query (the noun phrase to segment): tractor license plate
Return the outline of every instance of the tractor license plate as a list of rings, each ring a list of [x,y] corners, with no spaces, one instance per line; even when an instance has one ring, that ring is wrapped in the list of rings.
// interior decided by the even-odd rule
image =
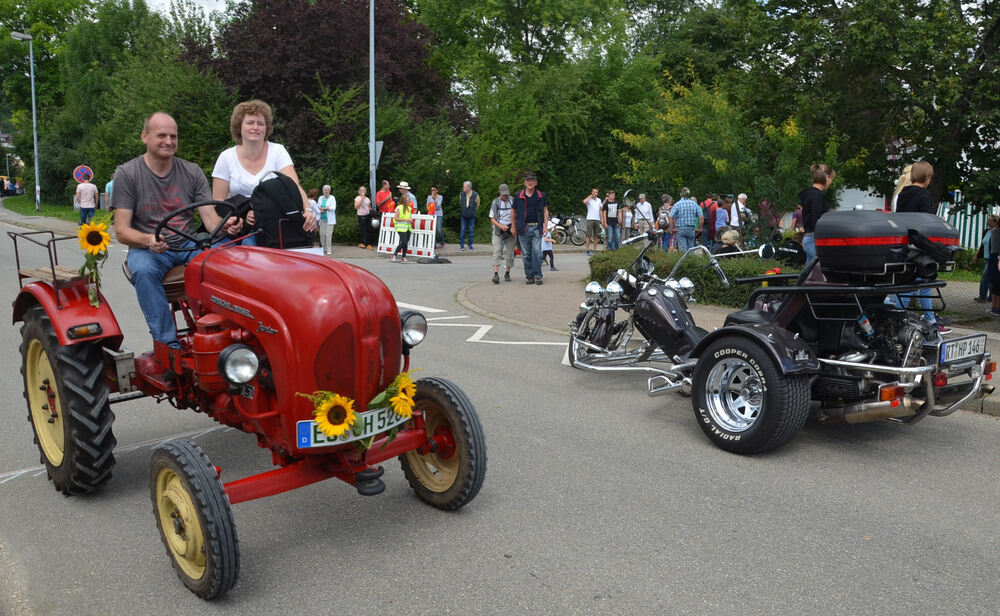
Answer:
[[[981,355],[986,352],[986,335],[975,335],[953,340],[950,340],[940,347],[940,351],[939,364],[946,364]]]
[[[380,433],[387,431],[410,420],[399,416],[389,408],[371,410],[358,414],[355,425],[357,432],[351,431],[339,437],[329,437],[320,430],[317,423],[312,420],[297,421],[297,445],[298,449],[336,446],[361,440]]]

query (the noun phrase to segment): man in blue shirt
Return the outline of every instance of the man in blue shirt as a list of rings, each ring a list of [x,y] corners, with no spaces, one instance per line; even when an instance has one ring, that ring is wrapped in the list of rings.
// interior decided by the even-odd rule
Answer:
[[[513,204],[514,216],[514,234],[518,239],[523,256],[526,284],[543,284],[541,270],[541,237],[548,224],[549,215],[546,196],[537,187],[537,177],[535,173],[530,172],[525,175],[524,189],[517,194]]]
[[[704,215],[702,210],[695,201],[690,198],[690,190],[686,187],[680,191],[681,199],[676,203],[671,211],[671,216],[677,229],[678,249],[683,252],[695,246],[695,235],[700,231],[704,222]]]

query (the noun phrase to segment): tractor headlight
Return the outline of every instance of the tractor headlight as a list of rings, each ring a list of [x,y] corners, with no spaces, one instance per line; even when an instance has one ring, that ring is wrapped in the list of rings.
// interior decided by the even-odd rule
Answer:
[[[585,288],[585,294],[588,301],[591,302],[599,300],[603,294],[604,290],[600,283],[596,281],[590,281]]]
[[[607,284],[605,291],[606,297],[608,301],[613,303],[619,300],[623,292],[623,287],[616,279]]]
[[[401,333],[404,346],[409,347],[415,346],[422,342],[426,336],[427,332],[427,321],[423,314],[415,311],[408,311],[401,314]]]
[[[250,381],[257,375],[260,365],[259,356],[249,347],[242,344],[234,344],[225,348],[220,354],[218,362],[219,372],[226,381],[234,385],[244,384]]]

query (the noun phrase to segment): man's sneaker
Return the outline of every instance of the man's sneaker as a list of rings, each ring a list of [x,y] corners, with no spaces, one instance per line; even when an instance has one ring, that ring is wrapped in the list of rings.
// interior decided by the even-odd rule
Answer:
[[[1000,317],[1000,309],[991,308],[991,314],[994,316]]]
[[[937,324],[937,328],[938,332],[940,335],[944,335],[952,333],[952,329],[941,324]]]
[[[543,283],[543,279],[540,277],[535,280],[535,284],[538,285],[542,285]]]
[[[525,284],[532,285],[530,284],[535,284],[535,280],[534,277],[529,277],[525,279]]]
[[[504,282],[511,282],[511,277],[509,271],[506,271],[504,275]]]
[[[401,262],[404,263],[408,262],[407,261],[405,257],[403,257],[402,259],[401,257]]]
[[[588,249],[586,252],[586,256],[590,257],[591,253]]]
[[[468,248],[469,251],[473,251],[474,249],[474,247],[470,244]]]
[[[396,256],[394,255],[392,255],[391,260],[392,262],[396,262]]]
[[[460,245],[459,249],[460,251],[464,251],[465,250],[464,246],[462,246]]]
[[[556,267],[552,266],[548,269],[550,269],[550,271],[559,271]]]
[[[496,273],[493,274],[492,281],[494,284],[499,284],[499,282],[500,282],[498,273],[494,272]]]

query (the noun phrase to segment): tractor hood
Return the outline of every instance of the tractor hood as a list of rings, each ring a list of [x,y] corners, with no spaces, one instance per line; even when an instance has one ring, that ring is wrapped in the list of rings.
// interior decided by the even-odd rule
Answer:
[[[235,246],[202,252],[188,265],[185,278],[186,292],[195,315],[213,311],[245,329],[263,345],[272,371],[279,404],[312,409],[305,399],[294,400],[294,394],[325,390],[354,398],[356,410],[366,410],[368,401],[390,384],[401,368],[401,329],[399,313],[392,293],[379,278],[364,269],[325,257],[269,248]]]

